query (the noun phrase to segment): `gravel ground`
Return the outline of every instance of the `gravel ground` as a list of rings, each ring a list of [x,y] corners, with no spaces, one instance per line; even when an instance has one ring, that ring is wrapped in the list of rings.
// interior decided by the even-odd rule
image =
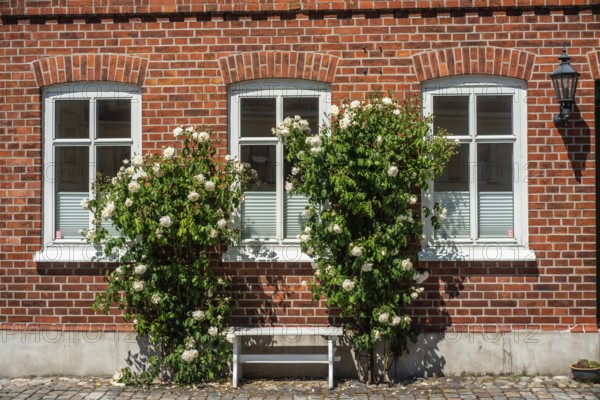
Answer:
[[[303,380],[261,380],[243,381],[238,389],[233,389],[229,382],[198,387],[161,385],[147,387],[133,386],[112,386],[108,378],[86,377],[59,377],[0,379],[0,399],[43,400],[48,399],[77,399],[98,400],[121,399],[143,400],[174,399],[289,399],[293,400],[304,399],[428,399],[432,400],[451,399],[483,399],[498,400],[531,399],[600,399],[600,384],[581,383],[564,376],[545,377],[541,376],[530,377],[526,376],[492,376],[474,377],[448,377],[412,380],[392,385],[367,385],[351,380],[337,382],[336,388],[329,390],[325,381]]]

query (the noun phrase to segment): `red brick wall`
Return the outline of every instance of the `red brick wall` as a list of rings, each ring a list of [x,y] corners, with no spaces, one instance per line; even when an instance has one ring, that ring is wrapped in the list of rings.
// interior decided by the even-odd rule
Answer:
[[[94,315],[90,308],[95,291],[102,290],[105,265],[36,263],[31,258],[41,245],[42,141],[40,86],[76,80],[111,80],[140,84],[143,89],[143,147],[146,152],[172,143],[170,129],[179,124],[213,125],[225,153],[227,136],[227,83],[248,79],[278,77],[316,79],[331,83],[333,103],[377,89],[394,90],[401,96],[419,91],[419,81],[463,74],[490,74],[525,79],[528,83],[528,166],[524,166],[529,192],[529,239],[538,261],[527,263],[427,263],[432,275],[426,284],[427,294],[414,306],[413,314],[428,329],[477,330],[544,329],[596,330],[594,79],[600,79],[600,9],[581,1],[541,1],[518,2],[444,1],[357,2],[347,7],[355,11],[339,12],[342,2],[320,3],[310,12],[299,3],[240,4],[227,9],[205,1],[183,5],[148,1],[135,10],[111,3],[95,15],[62,17],[65,7],[23,8],[23,2],[0,3],[0,93],[4,99],[0,104],[0,322],[3,329],[128,329],[117,315]],[[331,322],[322,304],[314,306],[302,281],[310,279],[310,264],[237,263],[222,267],[242,290],[236,323],[310,324]],[[568,129],[556,129],[551,120],[558,110],[549,79],[565,42],[573,65],[581,74],[575,111]],[[142,15],[128,14],[112,16],[113,6],[124,12],[162,12]],[[279,11],[263,12],[268,5]]]

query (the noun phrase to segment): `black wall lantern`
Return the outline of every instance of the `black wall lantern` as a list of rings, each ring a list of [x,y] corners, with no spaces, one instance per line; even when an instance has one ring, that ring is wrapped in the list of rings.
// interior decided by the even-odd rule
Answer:
[[[571,107],[574,101],[577,83],[580,73],[575,70],[569,63],[570,57],[567,55],[566,48],[563,48],[563,54],[558,58],[561,62],[559,66],[551,75],[552,80],[556,94],[557,99],[560,106],[560,113],[554,117],[554,123],[558,126],[564,126],[569,118],[571,111]]]

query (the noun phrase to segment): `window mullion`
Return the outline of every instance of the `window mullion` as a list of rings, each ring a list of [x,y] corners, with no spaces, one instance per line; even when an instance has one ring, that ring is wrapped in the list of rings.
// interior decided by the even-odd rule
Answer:
[[[283,166],[284,158],[284,145],[278,140],[276,146],[276,166],[277,164],[276,173],[276,237],[280,242],[284,237],[284,199],[285,193],[283,172],[284,170]],[[277,94],[276,101],[276,124],[280,123],[283,119],[283,96]]]
[[[92,184],[95,182],[96,172],[96,153],[97,153],[95,148],[96,130],[97,125],[96,120],[96,98],[89,98],[89,105],[90,109],[89,128],[90,136],[89,157],[90,165],[88,166],[89,170],[89,198],[93,198]],[[92,228],[91,219],[91,213],[90,215],[89,224],[89,228]]]
[[[470,225],[471,229],[470,230],[471,240],[475,241],[479,238],[478,225],[478,212],[479,208],[478,199],[478,182],[479,176],[478,172],[477,155],[476,124],[476,96],[472,93],[470,94],[471,100],[469,103],[469,127],[470,139],[469,158],[471,167],[470,170],[471,175],[469,187],[470,189]]]

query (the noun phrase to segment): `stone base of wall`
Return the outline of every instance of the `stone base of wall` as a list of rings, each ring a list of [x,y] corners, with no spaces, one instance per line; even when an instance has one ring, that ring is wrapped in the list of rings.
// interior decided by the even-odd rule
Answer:
[[[401,378],[439,375],[490,374],[569,375],[569,363],[581,358],[600,359],[600,333],[514,331],[499,333],[423,333],[416,344],[410,346],[410,352],[399,358],[391,369],[392,375]],[[138,339],[134,333],[99,332],[21,331],[0,331],[0,359],[5,360],[0,365],[0,377],[18,377],[55,375],[78,376],[90,375],[108,376],[128,364],[135,370],[148,352],[146,343]],[[244,378],[279,377],[327,377],[326,366],[300,365],[244,365]],[[292,350],[304,353],[325,351],[323,341],[310,337],[275,337],[271,340],[247,338],[244,348],[252,342],[252,353],[269,346],[268,351],[278,352],[281,346],[299,347]],[[352,354],[348,346],[342,344],[337,346],[336,355],[341,356],[341,361],[335,364],[335,377],[356,377],[356,372]]]

